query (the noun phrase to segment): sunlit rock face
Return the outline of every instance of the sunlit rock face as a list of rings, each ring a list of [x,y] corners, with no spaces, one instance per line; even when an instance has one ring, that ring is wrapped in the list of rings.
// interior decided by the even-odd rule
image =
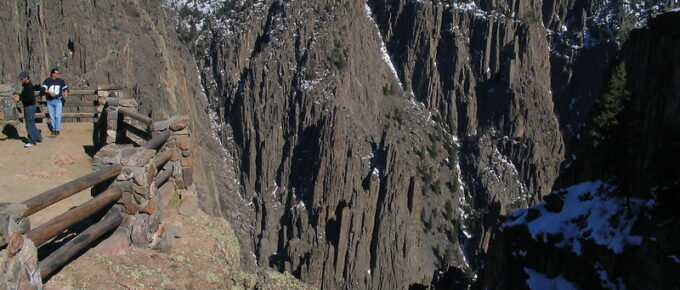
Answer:
[[[501,215],[539,203],[552,189],[565,156],[572,159],[571,144],[578,143],[580,129],[587,124],[593,103],[599,96],[609,68],[631,28],[644,26],[649,15],[675,4],[662,2],[627,3],[563,1],[478,2],[402,1],[254,1],[220,3],[216,1],[168,1],[166,6],[179,12],[178,30],[195,54],[217,134],[235,161],[238,196],[216,198],[211,207],[224,213],[231,204],[240,204],[235,215],[250,235],[241,237],[252,262],[289,272],[317,286],[329,288],[395,288],[464,285],[472,284],[484,261],[492,231]]]

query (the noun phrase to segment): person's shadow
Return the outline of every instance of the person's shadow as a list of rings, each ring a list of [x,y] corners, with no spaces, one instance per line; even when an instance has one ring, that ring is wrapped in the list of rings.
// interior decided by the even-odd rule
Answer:
[[[17,129],[14,125],[8,124],[4,126],[4,128],[2,130],[2,135],[3,133],[6,137],[6,139],[20,139],[25,142],[26,140],[26,138],[24,137],[20,137]]]

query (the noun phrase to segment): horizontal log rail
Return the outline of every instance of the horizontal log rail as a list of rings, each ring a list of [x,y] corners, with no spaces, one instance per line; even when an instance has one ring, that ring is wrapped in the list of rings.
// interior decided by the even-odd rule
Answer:
[[[98,90],[69,90],[68,94],[66,95],[70,96],[74,96],[93,95],[97,95]],[[12,93],[16,94],[20,94],[22,92],[20,91],[15,91]],[[34,91],[35,95],[38,95],[42,92],[38,91]],[[105,90],[108,91],[115,91],[120,89],[112,89],[110,90]]]
[[[80,112],[76,113],[62,113],[62,118],[97,118],[97,117],[99,113],[95,112],[88,112],[90,113],[83,112]],[[38,119],[42,119],[49,118],[49,113],[35,113],[34,118]],[[24,119],[24,114],[17,114],[18,118],[20,119]]]
[[[118,200],[122,194],[122,190],[118,187],[111,187],[99,195],[77,207],[74,208],[56,217],[34,229],[33,229],[27,234],[27,238],[34,242],[35,246],[39,246],[76,223],[79,222],[97,212],[103,208]]]
[[[27,207],[22,216],[22,218],[27,217],[63,199],[71,196],[87,188],[119,175],[123,168],[120,164],[106,166],[102,169],[71,181],[49,190],[38,195],[21,203]]]
[[[67,99],[64,105],[64,107],[94,107],[99,105],[99,101],[95,100],[71,100]],[[40,101],[38,102],[41,106],[42,107],[46,107],[46,101]],[[18,108],[24,108],[23,103],[19,102],[18,102],[16,106]]]
[[[107,106],[114,107],[120,106],[122,102],[129,102],[135,100],[132,98],[111,98],[107,99],[103,99],[103,101],[101,101],[107,105]]]
[[[43,279],[47,277],[66,263],[72,259],[84,248],[121,224],[123,218],[119,208],[113,207],[99,222],[89,227],[74,238],[63,245],[39,263],[38,268]]]
[[[155,168],[159,169],[163,167],[172,157],[174,152],[170,150],[157,154],[154,160],[154,164]]]
[[[152,120],[151,118],[126,108],[118,108],[118,113],[139,121],[143,123],[148,126],[148,125],[152,124]]]
[[[165,130],[159,134],[149,140],[143,144],[142,145],[143,148],[152,149],[156,149],[158,148],[167,141],[172,134],[172,130]]]

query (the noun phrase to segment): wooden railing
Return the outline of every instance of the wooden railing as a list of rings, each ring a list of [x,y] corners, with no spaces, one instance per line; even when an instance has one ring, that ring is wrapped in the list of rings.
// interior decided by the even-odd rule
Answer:
[[[111,110],[117,112],[116,118],[100,118],[105,124],[99,124],[108,129],[111,122],[117,122],[116,135],[123,131],[129,131],[133,128],[146,132],[146,138],[136,146],[157,151],[151,159],[144,158],[142,163],[126,163],[122,159],[120,162],[126,165],[125,169],[121,164],[95,165],[99,170],[46,191],[17,205],[20,211],[14,218],[22,219],[30,216],[62,200],[91,187],[97,187],[105,189],[90,200],[59,215],[39,226],[24,232],[26,238],[32,241],[37,248],[74,225],[110,207],[104,217],[64,244],[39,262],[37,266],[41,277],[46,278],[71,260],[86,247],[121,225],[125,215],[134,215],[141,211],[144,204],[151,204],[153,197],[151,191],[153,186],[158,190],[171,180],[175,166],[182,166],[177,156],[188,153],[171,146],[163,146],[176,133],[170,128],[171,120],[165,120],[163,124],[153,122],[151,118],[137,112],[131,107],[115,106],[131,99],[105,100],[107,106],[115,105]],[[140,169],[144,170],[144,176],[149,179],[148,194],[146,201],[141,202],[134,198],[130,201],[130,181],[125,181],[126,174],[122,174],[124,170],[132,172]],[[130,124],[121,126],[125,118],[137,121],[135,127]],[[186,123],[172,127],[179,131],[186,127]],[[176,146],[177,142],[173,137],[172,141]],[[171,160],[178,163],[168,164]],[[112,148],[130,148],[112,146]],[[157,202],[159,197],[155,196]]]
[[[65,97],[64,107],[62,113],[62,122],[95,121],[101,112],[97,108],[105,104],[107,99],[98,95],[98,92],[105,90],[74,90],[69,92],[68,97]],[[40,108],[40,113],[35,114],[35,119],[44,119],[50,117],[46,104],[46,96],[39,96],[40,91],[35,91],[37,97],[38,95],[38,104]],[[23,104],[19,101],[16,105],[16,118],[20,119],[24,119],[23,108]],[[115,91],[120,89],[107,89],[106,92]],[[14,92],[18,94],[20,92]]]
[[[122,193],[121,188],[111,187],[91,200],[56,217],[36,228],[29,231],[26,235],[37,247],[43,244],[70,227],[118,200]],[[100,170],[61,185],[20,203],[25,208],[20,217],[24,218],[77,193],[118,176],[124,168],[118,164],[106,167]],[[64,253],[72,253],[75,249],[61,249],[66,248],[73,248],[73,243],[67,243],[59,249],[40,262],[41,272],[41,277],[45,278],[51,274],[53,270],[59,268],[67,260]],[[95,240],[108,231],[89,229],[81,233],[73,240]],[[111,229],[113,222],[102,220],[89,228],[101,229],[106,228]],[[112,207],[112,211],[117,211],[120,215],[120,210]],[[87,238],[77,239],[82,236]],[[120,219],[116,225],[120,224]]]

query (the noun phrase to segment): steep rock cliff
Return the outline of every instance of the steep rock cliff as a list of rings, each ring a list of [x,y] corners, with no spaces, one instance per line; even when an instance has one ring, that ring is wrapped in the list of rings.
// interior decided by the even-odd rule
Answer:
[[[616,58],[622,70],[612,69],[607,87],[612,87],[617,77],[623,76],[620,86],[629,91],[629,98],[618,96],[621,107],[613,117],[615,124],[596,147],[590,132],[599,125],[593,119],[578,133],[584,135],[582,144],[573,148],[576,159],[569,162],[560,178],[562,183],[573,185],[565,190],[559,190],[547,197],[545,204],[513,213],[494,235],[484,271],[483,286],[492,289],[503,289],[511,285],[525,286],[535,275],[544,275],[547,280],[560,279],[576,286],[603,289],[641,288],[664,289],[678,285],[676,272],[680,269],[677,207],[680,178],[680,156],[677,152],[679,124],[678,113],[680,77],[680,55],[674,47],[679,44],[680,12],[669,12],[652,19],[647,28],[633,30]],[[592,113],[597,115],[603,110],[612,110],[610,106],[596,106]],[[600,98],[599,103],[607,101]]]
[[[468,271],[478,263],[477,255],[485,250],[489,230],[497,216],[534,203],[551,189],[564,151],[550,91],[550,47],[540,18],[541,6],[533,2],[516,9],[518,17],[478,8],[474,5],[406,1],[402,4],[358,1],[306,3],[302,1],[264,1],[251,4],[224,6],[197,5],[180,8],[180,27],[193,41],[202,72],[202,81],[221,122],[220,135],[233,154],[240,170],[241,195],[252,202],[253,252],[259,264],[286,270],[317,285],[332,288],[389,288],[436,284],[442,270],[454,267]]]

